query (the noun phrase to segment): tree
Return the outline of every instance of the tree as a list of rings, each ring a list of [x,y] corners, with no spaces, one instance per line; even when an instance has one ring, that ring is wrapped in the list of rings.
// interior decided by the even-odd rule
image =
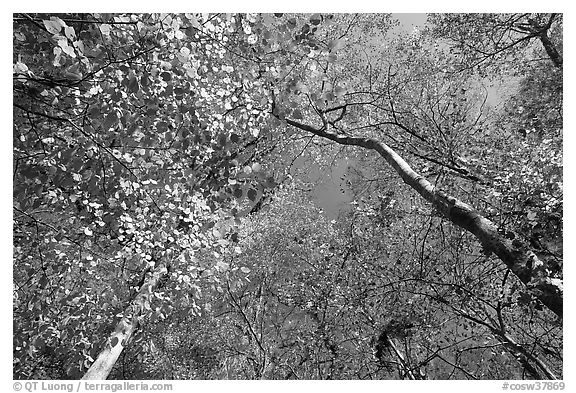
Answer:
[[[438,38],[448,40],[454,44],[454,49],[462,58],[462,69],[472,69],[486,62],[498,63],[507,58],[515,62],[525,61],[523,50],[531,45],[533,41],[539,41],[548,58],[555,67],[562,68],[563,62],[561,50],[558,46],[557,40],[561,38],[562,15],[553,13],[549,14],[525,14],[432,14],[430,18],[433,26],[431,33]]]
[[[535,377],[555,378],[556,369],[507,330],[525,306],[538,310],[543,305],[562,318],[561,250],[556,249],[561,211],[560,155],[561,99],[561,17],[520,15],[504,26],[496,15],[456,16],[464,24],[453,31],[437,16],[437,29],[392,37],[390,15],[324,15],[19,14],[14,16],[14,244],[15,376],[19,378],[46,377],[103,378],[131,373],[146,375],[157,364],[183,358],[171,342],[185,340],[198,354],[190,375],[230,376],[249,366],[243,378],[425,378],[424,368],[438,367],[433,375],[476,377],[461,354],[478,352],[454,345],[447,351],[456,358],[435,366],[443,351],[417,345],[433,342],[433,330],[410,332],[407,308],[394,311],[393,300],[409,305],[414,295],[456,320],[476,323],[475,331],[488,330]],[[352,230],[335,230],[324,218],[306,230],[314,209],[285,207],[291,199],[280,191],[297,183],[295,166],[315,165],[324,168],[343,156],[408,185],[407,189],[392,179],[388,190],[371,191],[369,202],[354,207],[362,231],[373,231],[368,243]],[[453,65],[460,60],[471,70],[489,58],[495,66],[508,51],[529,58],[534,55],[528,41],[538,38],[555,67],[532,68],[514,98],[534,111],[520,119],[523,129],[538,129],[541,152],[504,175],[499,172],[507,156],[493,154],[520,125],[489,113],[481,79],[465,69],[455,74]],[[478,242],[453,229],[463,245],[433,270],[423,258],[405,268],[378,265],[390,263],[375,256],[386,247],[376,237],[409,238],[410,229],[428,227],[443,231],[442,219],[469,232]],[[430,34],[467,43],[463,25],[487,42],[504,27],[510,42],[468,52],[487,54],[483,59],[456,56],[451,47],[428,39]],[[429,278],[434,271],[446,272],[464,262],[483,272],[481,282],[490,284],[489,303],[484,310],[464,273],[445,284]],[[507,304],[510,320],[474,320],[476,312],[498,317],[499,290],[518,294],[517,307]],[[375,308],[370,302],[384,293],[365,294],[376,272],[395,275],[395,280],[379,282],[395,291]],[[247,256],[276,258],[269,245],[282,251],[278,260],[293,268],[273,270],[263,264],[248,264]],[[544,86],[552,79],[550,108],[532,97],[533,80]],[[446,308],[444,286],[461,291],[455,298],[472,308]],[[449,250],[449,244],[432,235],[416,239],[423,249],[433,245]],[[519,157],[534,148],[537,140],[515,141]],[[304,249],[313,269],[295,261],[294,247]],[[168,326],[164,345],[155,344],[151,332]],[[239,234],[255,222],[260,243]],[[431,308],[415,309],[419,325],[426,326]],[[195,326],[201,334],[186,341],[181,334],[185,326]],[[293,238],[283,238],[291,218],[299,221]],[[119,370],[129,357],[138,359],[142,367]],[[222,338],[210,340],[203,323],[220,332]],[[429,203],[425,224],[417,213],[426,207],[415,196]],[[544,348],[553,353],[558,338],[553,334]],[[552,152],[558,160],[533,168]],[[531,196],[533,207],[526,209],[516,203]],[[464,249],[485,258],[459,258]],[[364,156],[348,147],[360,147],[376,154]],[[391,221],[407,225],[402,230],[388,228]],[[286,327],[277,321],[294,320],[298,328]],[[405,255],[400,240],[391,253]],[[225,355],[216,350],[221,343],[229,350]],[[463,201],[473,195],[477,208]],[[492,132],[502,124],[508,134]],[[410,273],[410,285],[398,277]],[[490,281],[506,277],[498,288]],[[279,311],[273,314],[267,302],[277,305]],[[402,208],[393,210],[392,195]],[[509,198],[493,208],[502,194]],[[366,357],[372,347],[380,356]],[[391,169],[377,168],[383,159]],[[396,311],[395,319],[380,315]],[[228,361],[226,373],[217,365]],[[245,283],[249,271],[254,281]],[[216,318],[215,309],[226,314]]]
[[[22,275],[16,277],[18,290],[34,298],[46,295],[56,314],[48,317],[38,302],[38,318],[32,313],[25,316],[38,345],[30,345],[26,335],[16,344],[17,360],[46,346],[53,348],[63,338],[62,329],[68,319],[60,313],[62,307],[95,300],[75,291],[80,284],[96,292],[96,300],[118,307],[129,294],[129,281],[137,282],[150,268],[154,270],[134,292],[135,296],[124,312],[115,333],[101,345],[87,315],[80,316],[78,329],[85,332],[80,356],[65,372],[75,376],[90,363],[100,345],[108,349],[126,344],[138,319],[151,312],[148,298],[154,294],[155,285],[171,264],[171,274],[180,277],[187,274],[187,265],[194,251],[206,246],[215,252],[228,242],[225,237],[238,210],[222,209],[238,192],[255,201],[254,187],[261,189],[272,182],[260,172],[244,169],[253,156],[242,157],[247,146],[258,142],[255,128],[260,121],[252,102],[259,97],[243,93],[244,68],[236,61],[237,70],[224,60],[225,48],[216,46],[193,15],[172,17],[168,15],[68,15],[64,16],[20,15],[15,18],[14,113],[15,123],[14,192],[17,232],[22,231],[22,239],[36,239],[31,245],[34,253],[23,243],[17,247],[15,266]],[[219,18],[203,21],[212,30],[223,31],[232,23]],[[240,115],[232,124],[247,131],[241,135],[231,131],[229,114],[235,111]],[[122,292],[101,292],[114,283]],[[28,263],[25,255],[41,257]],[[55,252],[67,263],[56,263]],[[67,259],[76,253],[81,263]],[[236,184],[227,178],[240,175]],[[109,370],[118,353],[106,364]],[[66,346],[59,350],[63,357],[68,350]],[[100,320],[105,324],[111,319],[110,315]],[[45,265],[42,255],[50,252]],[[217,68],[220,77],[210,74]],[[49,243],[37,241],[44,236]]]
[[[308,81],[297,82],[296,86],[283,89],[276,88],[273,104],[273,114],[279,120],[299,129],[344,145],[356,146],[375,151],[398,173],[402,180],[429,202],[447,219],[475,235],[486,252],[496,254],[524,284],[533,289],[536,297],[558,316],[562,316],[562,287],[561,280],[550,276],[550,268],[537,257],[512,229],[503,234],[495,224],[469,205],[434,186],[418,173],[413,170],[401,156],[373,134],[379,132],[381,126],[391,126],[407,133],[409,137],[428,144],[427,137],[433,130],[419,130],[410,123],[410,118],[403,115],[395,105],[395,101],[401,101],[391,95],[392,65],[388,69],[388,74],[377,83],[371,82],[370,90],[366,92],[360,86],[355,90],[353,85],[346,88],[346,94],[339,98],[332,92],[324,93],[324,99],[318,100],[316,94],[306,94],[312,89],[304,83]],[[352,136],[341,124],[346,124],[348,107],[367,106],[375,105],[375,109],[372,114],[373,120],[364,121],[352,120],[361,124],[354,129],[368,130],[368,136]],[[302,109],[291,110],[294,102],[300,108],[305,107],[310,116],[314,116],[317,125],[300,122]],[[333,46],[325,51],[326,61],[330,65]],[[348,58],[355,58],[354,54],[348,54]],[[322,89],[326,85],[322,81]],[[307,99],[301,97],[306,95]]]

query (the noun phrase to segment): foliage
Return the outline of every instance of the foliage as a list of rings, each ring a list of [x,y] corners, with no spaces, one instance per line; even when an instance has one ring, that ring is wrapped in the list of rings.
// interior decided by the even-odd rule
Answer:
[[[539,45],[538,56],[548,57],[556,67],[561,67],[562,63],[561,49],[563,20],[561,14],[542,14],[517,13],[513,14],[432,14],[428,17],[431,22],[430,32],[434,37],[448,41],[454,54],[453,68],[458,71],[475,70],[484,75],[489,75],[488,70],[494,67],[505,72],[516,73],[533,60],[533,56],[527,56],[527,49],[534,49],[535,41],[540,41]]]
[[[79,355],[68,368],[69,375],[80,372],[96,353],[102,333],[96,329],[108,326],[129,296],[129,282],[137,282],[146,266],[154,266],[154,261],[176,255],[179,264],[173,265],[173,274],[190,286],[189,265],[195,249],[206,248],[217,251],[229,242],[224,238],[239,211],[227,201],[246,197],[255,202],[255,191],[273,183],[244,150],[246,145],[255,143],[259,111],[253,108],[254,97],[243,93],[244,69],[235,69],[225,61],[224,50],[202,34],[195,16],[139,15],[127,16],[87,15],[46,18],[28,15],[15,22],[15,73],[14,198],[17,224],[15,262],[17,292],[25,295],[15,305],[16,309],[30,305],[23,318],[30,326],[16,329],[24,335],[15,341],[16,359],[33,354],[47,343],[65,356],[69,350]],[[234,30],[234,21],[217,19],[219,31]],[[232,123],[227,115],[233,102],[239,115]],[[65,310],[79,304],[86,308],[69,314]],[[246,39],[242,33],[232,33],[231,39]],[[180,289],[171,296],[189,296]],[[217,28],[207,19],[206,30]],[[44,315],[48,308],[56,314]],[[72,319],[78,326],[68,325]]]
[[[238,379],[549,378],[562,375],[561,326],[503,265],[464,232],[446,222],[373,155],[348,148],[336,148],[326,140],[289,125],[287,119],[342,135],[383,140],[439,187],[468,202],[499,225],[502,233],[519,233],[544,261],[551,278],[562,279],[562,122],[561,17],[552,15],[433,15],[428,29],[407,34],[392,33],[395,23],[390,15],[194,14],[16,14],[13,28],[14,179],[14,377],[41,379],[80,378],[108,342],[107,337],[156,266],[167,266],[170,271],[140,308],[138,333],[130,341],[109,377],[123,379]],[[347,165],[342,191],[351,194],[353,202],[333,219],[311,202],[306,174],[326,172],[335,162]],[[489,109],[486,81],[504,86],[508,71],[515,75],[503,106]]]

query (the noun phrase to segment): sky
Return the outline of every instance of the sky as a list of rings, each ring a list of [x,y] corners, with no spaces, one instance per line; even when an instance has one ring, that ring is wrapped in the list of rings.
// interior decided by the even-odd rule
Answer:
[[[345,183],[342,179],[345,175],[348,169],[350,162],[346,157],[335,162],[330,171],[322,173],[318,173],[316,177],[317,181],[316,185],[311,191],[314,202],[331,218],[337,218],[340,212],[349,209],[352,198],[351,194],[346,187]]]
[[[393,18],[397,19],[400,23],[400,29],[406,32],[411,32],[414,27],[421,27],[426,22],[427,14],[425,13],[392,13]]]
[[[311,178],[316,180],[316,186],[311,189],[311,196],[317,206],[324,210],[326,215],[332,218],[337,218],[338,214],[344,210],[349,209],[352,198],[351,194],[347,189],[345,183],[342,179],[350,165],[354,165],[354,162],[347,159],[342,159],[335,162],[330,171],[311,174]],[[399,21],[398,32],[411,32],[414,28],[423,26],[426,21],[427,14],[423,13],[393,13],[392,16]]]

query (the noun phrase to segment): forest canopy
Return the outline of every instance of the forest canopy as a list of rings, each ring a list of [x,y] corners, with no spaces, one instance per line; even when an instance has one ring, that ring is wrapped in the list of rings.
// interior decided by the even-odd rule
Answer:
[[[426,25],[404,30],[393,14],[49,14],[13,13],[13,379],[563,379],[563,177],[562,173],[563,87],[563,14],[428,14]]]

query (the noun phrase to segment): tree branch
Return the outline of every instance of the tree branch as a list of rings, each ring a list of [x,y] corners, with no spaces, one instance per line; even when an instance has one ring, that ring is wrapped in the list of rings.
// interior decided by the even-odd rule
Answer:
[[[385,143],[369,138],[350,136],[337,134],[286,118],[286,123],[292,126],[343,145],[356,146],[375,151],[394,169],[404,182],[417,192],[437,209],[439,213],[454,224],[473,234],[479,241],[486,252],[496,254],[505,265],[525,284],[532,294],[536,298],[559,317],[563,317],[563,291],[562,280],[550,277],[545,264],[520,240],[521,236],[515,234],[513,241],[509,239],[499,232],[496,225],[478,212],[471,206],[447,194],[433,185],[421,175],[414,171],[407,162]]]

